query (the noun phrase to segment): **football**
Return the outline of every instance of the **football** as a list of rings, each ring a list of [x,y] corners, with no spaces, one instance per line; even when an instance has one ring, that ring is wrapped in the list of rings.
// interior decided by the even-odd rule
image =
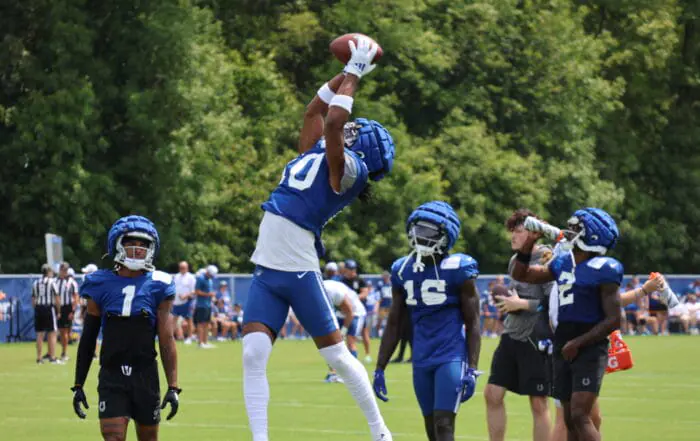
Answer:
[[[500,300],[496,299],[496,296],[499,296],[510,297],[512,294],[505,285],[495,285],[492,289],[491,293],[493,304],[498,304]]]
[[[349,61],[351,54],[348,42],[350,39],[354,39],[358,36],[362,36],[365,34],[353,33],[348,33],[336,38],[330,43],[329,48],[330,50],[338,60],[345,64]],[[383,49],[373,38],[372,40],[378,47],[376,54],[373,61],[375,62],[379,61],[383,54]]]

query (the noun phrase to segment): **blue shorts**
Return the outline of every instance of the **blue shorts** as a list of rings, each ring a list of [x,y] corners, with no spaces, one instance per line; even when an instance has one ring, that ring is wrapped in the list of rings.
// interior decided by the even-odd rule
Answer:
[[[457,413],[460,403],[462,386],[461,382],[466,364],[460,361],[456,361],[428,367],[413,367],[413,375],[414,391],[423,415],[425,416],[433,414],[435,410],[442,410]]]
[[[247,301],[245,307],[244,324],[257,322],[265,325],[277,334],[285,323],[290,305],[298,319],[307,332],[313,337],[320,337],[330,334],[338,329],[336,317],[324,289],[320,272],[313,271],[303,272],[289,272],[275,270],[260,266],[256,266]]]
[[[174,316],[182,317],[186,319],[192,318],[192,312],[191,305],[190,302],[179,305],[173,305],[171,312]]]
[[[380,308],[390,308],[392,303],[392,298],[382,298],[380,302]]]
[[[352,321],[348,327],[347,335],[357,337],[361,337],[362,331],[364,328],[365,321],[365,317],[354,316]],[[344,319],[338,317],[338,323],[341,328],[344,324]]]

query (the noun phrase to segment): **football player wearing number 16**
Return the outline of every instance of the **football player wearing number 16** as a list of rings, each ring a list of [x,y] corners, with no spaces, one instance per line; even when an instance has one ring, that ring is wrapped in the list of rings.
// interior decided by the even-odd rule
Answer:
[[[319,256],[323,255],[321,232],[326,223],[367,189],[369,179],[378,181],[391,171],[394,157],[394,144],[389,132],[377,122],[359,118],[348,122],[354,95],[361,77],[374,69],[373,60],[378,47],[369,39],[360,36],[356,46],[350,41],[351,57],[342,74],[323,85],[307,107],[298,145],[299,156],[285,166],[281,182],[262,206],[265,212],[261,222],[255,251],[251,259],[256,265],[246,305],[243,329],[243,387],[245,404],[254,441],[268,441],[268,408],[270,393],[266,370],[273,343],[285,321],[290,306],[305,329],[311,334],[320,353],[330,367],[335,369],[366,417],[374,441],[391,441],[391,436],[380,413],[364,368],[345,345],[332,308],[325,293],[320,272]]]
[[[86,416],[80,404],[88,408],[83,386],[91,364],[98,334],[102,327],[103,342],[100,357],[101,368],[98,376],[99,413],[101,432],[105,440],[116,441],[125,440],[129,419],[134,418],[137,436],[140,441],[157,441],[161,410],[170,402],[171,408],[168,420],[176,414],[178,409],[177,357],[170,311],[176,288],[170,275],[155,269],[153,262],[159,250],[159,235],[153,223],[143,216],[126,216],[115,222],[108,233],[108,253],[115,262],[114,270],[99,270],[88,275],[80,289],[81,296],[87,299],[87,313],[77,355],[73,404],[76,413],[81,419]],[[154,347],[156,335],[158,336],[161,356],[167,380],[168,389],[161,406],[158,372]]]
[[[530,234],[518,251],[512,275],[514,279],[524,282],[538,284],[556,280],[559,288],[558,325],[555,332],[553,357],[554,369],[553,397],[561,401],[569,440],[582,441],[600,441],[600,434],[589,416],[600,391],[608,357],[608,335],[619,327],[621,321],[619,288],[624,273],[621,262],[603,255],[615,246],[620,235],[614,219],[606,212],[597,208],[585,208],[575,212],[568,222],[568,240],[559,247],[566,245],[569,250],[561,253],[546,266],[529,266],[533,245],[542,234]]]
[[[392,301],[387,324],[381,342],[373,385],[378,398],[388,402],[384,371],[396,346],[405,320],[412,320],[414,333],[413,344],[413,377],[414,389],[424,420],[428,441],[454,441],[455,417],[460,404],[471,398],[475,391],[481,340],[479,322],[479,296],[474,283],[478,273],[478,263],[466,254],[448,254],[459,236],[460,221],[450,205],[439,200],[420,205],[409,217],[406,227],[412,250],[410,254],[395,261],[391,269]],[[466,339],[463,329],[466,325]]]

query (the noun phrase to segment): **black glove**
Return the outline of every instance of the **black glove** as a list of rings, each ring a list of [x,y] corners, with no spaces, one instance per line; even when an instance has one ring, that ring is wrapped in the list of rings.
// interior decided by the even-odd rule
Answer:
[[[86,418],[86,413],[81,409],[81,404],[87,409],[89,409],[85,393],[84,392],[82,386],[76,385],[70,389],[74,392],[73,401],[73,405],[74,411],[79,418],[84,419]]]
[[[165,409],[166,405],[170,402],[171,410],[166,419],[169,420],[173,418],[177,413],[179,406],[179,399],[178,395],[181,393],[182,389],[175,387],[169,387],[167,392],[164,397],[162,402],[161,409]]]

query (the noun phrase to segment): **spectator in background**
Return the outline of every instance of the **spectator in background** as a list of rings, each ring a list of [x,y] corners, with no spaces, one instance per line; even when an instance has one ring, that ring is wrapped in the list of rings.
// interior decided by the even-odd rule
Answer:
[[[700,302],[697,301],[697,295],[693,293],[687,296],[686,306],[689,318],[690,332],[693,335],[697,335],[700,333],[697,324],[700,320]]]
[[[195,289],[196,297],[195,303],[194,322],[197,330],[199,347],[205,349],[213,348],[215,346],[208,342],[209,327],[212,316],[212,300],[216,295],[213,282],[218,272],[218,268],[214,265],[208,265],[203,275],[196,279]]]
[[[47,336],[48,342],[48,358],[51,364],[64,364],[61,360],[56,359],[55,353],[57,322],[57,314],[60,309],[60,302],[52,270],[50,264],[44,264],[41,268],[42,277],[38,280],[34,282],[32,289],[32,303],[35,310],[35,319],[36,342],[37,364],[41,364],[45,361],[42,357],[42,348],[44,337]]]
[[[389,272],[385,271],[382,274],[382,279],[377,284],[376,290],[379,303],[377,314],[376,335],[381,338],[383,334],[383,330],[385,327],[392,301],[392,286]]]
[[[649,309],[649,298],[650,297],[646,296],[639,299],[638,303],[637,320],[641,326],[637,331],[643,335],[649,335],[649,328],[651,329],[651,333],[658,336],[659,330],[659,323],[657,318],[652,316]]]
[[[222,280],[219,284],[219,288],[217,292],[216,297],[217,303],[219,299],[223,299],[225,305],[230,308],[232,307],[232,301],[230,293],[228,287],[228,281]]]
[[[331,261],[326,264],[324,270],[324,280],[339,280],[342,278],[339,274],[339,269],[337,263]]]
[[[487,289],[483,291],[480,297],[481,303],[481,311],[483,322],[483,327],[482,334],[487,337],[492,338],[497,338],[499,334],[498,331],[498,310],[493,300],[493,289],[496,285],[496,281],[492,280],[488,285]]]
[[[683,333],[687,334],[691,333],[691,329],[690,322],[691,324],[690,316],[688,310],[687,304],[682,302],[669,310],[669,322],[674,320],[678,321],[681,325]]]
[[[355,291],[365,307],[368,317],[373,313],[373,309],[370,314],[368,308],[367,300],[369,293],[369,288],[367,282],[358,275],[358,266],[356,261],[352,259],[347,259],[344,263],[344,269],[342,273],[342,282]],[[369,328],[365,327],[362,333],[363,342],[365,353],[365,363],[371,363],[372,359],[371,355],[370,346]]]
[[[237,333],[234,329],[238,325],[232,320],[233,314],[233,310],[230,305],[225,304],[224,296],[217,298],[213,314],[215,327],[214,331],[217,336],[217,341],[225,341],[227,338],[230,331],[233,335],[234,339]]]
[[[233,314],[231,320],[237,325],[232,328],[232,339],[236,339],[239,331],[242,330],[244,313],[241,304],[236,303],[233,307]]]
[[[183,340],[185,344],[191,344],[194,332],[194,325],[192,315],[192,305],[194,301],[195,294],[196,278],[189,270],[189,264],[185,261],[181,261],[178,266],[178,272],[173,278],[176,292],[171,313],[176,322],[175,331],[175,338],[178,340]]]
[[[62,262],[59,267],[59,276],[56,280],[56,288],[59,299],[59,305],[60,317],[57,321],[57,326],[59,330],[62,349],[61,360],[65,362],[69,359],[67,352],[74,315],[78,305],[78,298],[77,285],[74,280],[69,277],[68,271],[70,268],[68,262]]]

